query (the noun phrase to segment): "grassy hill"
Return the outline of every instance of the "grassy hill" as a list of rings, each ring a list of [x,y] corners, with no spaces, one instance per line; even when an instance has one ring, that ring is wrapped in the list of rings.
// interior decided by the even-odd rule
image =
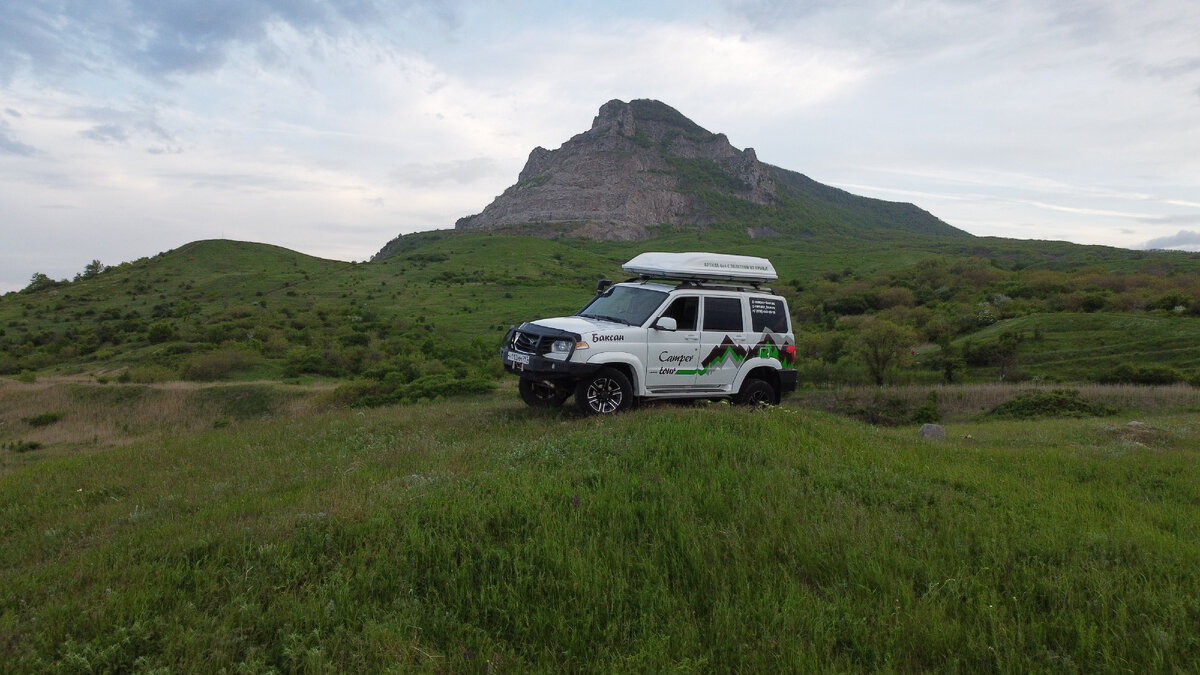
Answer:
[[[1199,365],[1185,348],[1200,339],[1200,259],[1194,254],[1147,253],[1053,243],[892,234],[865,239],[845,235],[749,237],[745,227],[719,226],[705,231],[660,226],[651,242],[605,242],[475,233],[427,232],[400,239],[392,256],[359,265],[323,260],[267,245],[225,241],[199,241],[152,258],[122,264],[70,283],[54,282],[0,297],[0,375],[79,374],[126,381],[351,378],[383,379],[391,372],[405,384],[426,376],[431,387],[455,381],[477,390],[498,374],[493,348],[507,326],[531,318],[573,312],[589,298],[596,278],[623,279],[620,264],[642,250],[712,250],[770,257],[782,275],[777,288],[789,298],[806,357],[803,381],[818,385],[866,381],[851,346],[863,318],[883,319],[912,329],[921,357],[890,375],[897,382],[937,381],[946,358],[962,359],[959,378],[989,379],[1004,374],[1062,381],[1124,381],[1112,371],[1122,364],[1173,368],[1175,382],[1193,377]]]
[[[743,226],[657,229],[651,244],[436,232],[401,238],[388,258],[358,265],[324,260],[261,244],[208,240],[81,278],[0,296],[0,663],[13,672],[214,671],[873,671],[1200,670],[1197,506],[1198,388],[1130,385],[1195,372],[1200,328],[1197,256],[1038,243],[931,237],[749,237]],[[574,310],[590,297],[596,277],[621,278],[620,263],[651,246],[660,250],[713,250],[771,257],[797,323],[805,388],[778,409],[749,410],[720,405],[650,406],[604,421],[531,411],[498,369],[495,344],[509,323]],[[867,386],[852,345],[857,332],[879,320],[911,330],[918,354],[889,374],[890,387]],[[931,411],[951,432],[943,442],[919,441],[911,425]],[[1083,413],[1084,419],[1003,421],[1016,401],[1029,416]],[[958,361],[957,381],[989,384],[944,384],[945,363]]]
[[[944,442],[918,442],[911,429],[887,430],[789,406],[755,412],[723,405],[648,407],[610,420],[535,414],[511,390],[444,403],[321,412],[310,405],[322,395],[295,386],[239,385],[214,396],[204,388],[36,384],[0,384],[0,417],[50,409],[64,416],[41,427],[78,440],[34,462],[0,470],[0,658],[8,672],[225,671],[381,672],[846,671],[1193,671],[1200,667],[1198,537],[1200,481],[1194,412],[1143,416],[1042,422],[981,421],[957,424]]]

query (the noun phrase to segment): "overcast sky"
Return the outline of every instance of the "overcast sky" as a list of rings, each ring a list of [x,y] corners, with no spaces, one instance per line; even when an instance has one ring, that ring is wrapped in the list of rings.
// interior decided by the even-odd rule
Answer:
[[[333,259],[365,260],[399,233],[452,227],[456,218],[477,213],[512,183],[535,145],[553,149],[589,126],[599,107],[610,99],[658,98],[739,148],[754,147],[760,159],[862,195],[912,203],[973,234],[1135,247],[1200,249],[1200,6],[1196,0],[752,0],[653,2],[314,0],[0,0],[0,293],[25,287],[35,272],[70,279],[93,259],[114,265],[211,237],[263,242]]]

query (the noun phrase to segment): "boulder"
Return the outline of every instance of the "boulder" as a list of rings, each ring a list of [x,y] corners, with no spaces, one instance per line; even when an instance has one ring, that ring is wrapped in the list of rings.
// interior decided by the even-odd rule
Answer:
[[[946,438],[946,430],[942,425],[927,423],[921,426],[918,433],[921,438],[928,439],[942,439]]]

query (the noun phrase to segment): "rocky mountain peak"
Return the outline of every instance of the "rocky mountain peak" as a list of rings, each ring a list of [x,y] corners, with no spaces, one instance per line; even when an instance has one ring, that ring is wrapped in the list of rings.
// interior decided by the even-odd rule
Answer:
[[[589,130],[573,137],[556,150],[534,147],[516,182],[479,214],[458,220],[456,229],[494,228],[530,224],[570,224],[582,229],[581,235],[623,239],[642,236],[646,225],[667,223],[702,225],[712,221],[692,183],[717,181],[719,191],[763,205],[775,201],[776,185],[752,150],[736,150],[724,135],[709,132],[667,105],[654,100],[611,101],[601,106]]]
[[[600,239],[640,239],[647,236],[646,226],[662,224],[700,226],[742,218],[743,213],[763,214],[790,199],[798,222],[805,213],[838,212],[833,219],[865,223],[879,219],[879,226],[932,232],[961,233],[914,206],[866,199],[817,183],[802,175],[760,162],[753,148],[736,149],[724,134],[710,132],[659,100],[638,99],[630,101],[611,100],[600,107],[589,129],[567,140],[556,150],[534,147],[516,181],[480,213],[457,220],[456,229],[519,231],[532,234],[565,234]],[[795,208],[796,200],[814,202],[815,208]]]

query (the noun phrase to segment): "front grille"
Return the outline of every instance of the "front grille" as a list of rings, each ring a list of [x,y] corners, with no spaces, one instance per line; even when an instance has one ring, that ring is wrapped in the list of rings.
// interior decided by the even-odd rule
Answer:
[[[520,331],[515,331],[511,344],[511,348],[517,351],[530,354],[539,355],[547,353],[550,349],[551,339],[541,336]]]

